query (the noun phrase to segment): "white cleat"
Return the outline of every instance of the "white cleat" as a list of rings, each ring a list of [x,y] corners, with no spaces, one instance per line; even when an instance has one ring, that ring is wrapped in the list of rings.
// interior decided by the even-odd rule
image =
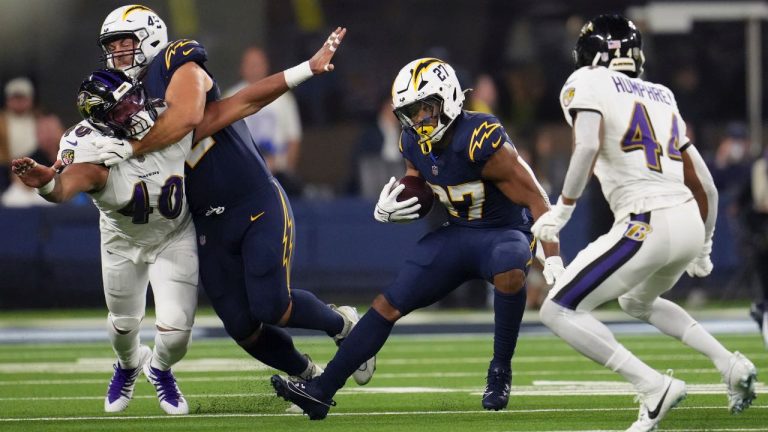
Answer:
[[[665,375],[663,390],[651,395],[639,397],[641,401],[638,419],[625,432],[650,432],[656,430],[658,424],[668,412],[686,398],[687,394],[685,383],[668,375]]]
[[[113,365],[114,373],[109,385],[106,397],[104,403],[104,410],[111,413],[120,412],[126,409],[133,395],[135,386],[135,382],[142,370],[142,366],[151,359],[152,351],[148,346],[142,345],[139,348],[139,364],[136,368],[122,369],[118,361]]]
[[[155,387],[160,406],[167,414],[174,415],[185,415],[189,413],[189,408],[186,400],[178,387],[176,380],[170,369],[166,371],[162,371],[153,367],[148,362],[143,367],[144,373],[148,381]]]
[[[739,352],[734,352],[730,358],[727,372],[723,375],[723,379],[727,387],[728,392],[729,408],[731,414],[737,414],[747,409],[752,403],[756,397],[755,388],[755,384],[757,377],[757,372],[754,364]]]
[[[338,307],[334,305],[329,305],[334,311],[341,315],[344,320],[344,327],[340,333],[332,338],[339,347],[343,341],[350,333],[360,318],[355,307],[347,306],[342,306]],[[356,369],[352,376],[355,382],[359,385],[365,385],[371,380],[376,368],[376,358],[374,355]]]

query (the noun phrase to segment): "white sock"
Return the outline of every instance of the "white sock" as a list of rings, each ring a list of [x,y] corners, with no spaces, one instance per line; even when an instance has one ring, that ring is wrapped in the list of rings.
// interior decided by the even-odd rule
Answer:
[[[633,385],[638,392],[645,395],[655,393],[664,383],[663,375],[650,367],[635,356],[620,343],[613,355],[604,365],[622,376]]]
[[[696,321],[682,308],[671,301],[658,297],[651,306],[651,312],[648,322],[666,334],[678,339],[687,345],[710,358],[718,369],[723,373],[727,370],[731,353]]]
[[[108,321],[107,326],[108,335],[112,345],[114,352],[118,358],[119,366],[124,369],[132,369],[139,366],[139,346],[140,342],[139,333],[140,329],[137,328],[124,334],[118,332],[114,327],[112,322]]]
[[[184,357],[188,349],[190,339],[191,331],[172,330],[170,331],[158,331],[155,337],[155,344],[154,351],[150,365],[155,368],[164,371],[169,369]]]
[[[641,361],[619,343],[607,327],[588,313],[574,311],[558,305],[550,300],[546,300],[541,309],[540,314],[543,322],[556,334],[581,353],[596,362],[620,374],[635,386],[640,393],[647,393],[656,390],[663,382],[663,376],[659,373]]]

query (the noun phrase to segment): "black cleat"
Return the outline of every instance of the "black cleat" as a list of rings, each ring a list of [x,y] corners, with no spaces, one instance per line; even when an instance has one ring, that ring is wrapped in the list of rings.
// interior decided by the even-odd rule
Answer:
[[[305,382],[288,380],[278,375],[271,376],[271,383],[277,395],[301,408],[306,415],[308,415],[310,420],[321,420],[326,417],[331,407],[336,405],[334,400],[326,399],[319,395],[319,390],[314,388],[311,380]]]
[[[506,408],[508,404],[511,387],[511,369],[507,369],[500,367],[491,366],[488,371],[486,388],[483,395],[482,404],[486,410],[493,410],[497,411]]]

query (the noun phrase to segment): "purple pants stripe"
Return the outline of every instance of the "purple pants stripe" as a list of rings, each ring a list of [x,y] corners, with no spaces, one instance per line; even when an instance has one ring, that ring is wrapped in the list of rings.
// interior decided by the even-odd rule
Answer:
[[[553,301],[566,308],[575,309],[582,300],[593,291],[604,281],[638,252],[642,245],[642,241],[637,241],[624,236],[610,249],[587,266],[556,294]],[[650,212],[631,216],[630,221],[649,223],[650,219]]]

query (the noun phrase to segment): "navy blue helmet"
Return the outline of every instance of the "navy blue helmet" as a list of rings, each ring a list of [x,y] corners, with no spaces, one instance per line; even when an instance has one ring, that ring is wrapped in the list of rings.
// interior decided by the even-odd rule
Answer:
[[[632,77],[638,77],[642,72],[645,59],[642,50],[642,41],[641,34],[633,22],[620,15],[600,15],[586,23],[582,28],[573,53],[574,60],[577,68],[585,66],[604,66],[624,73]]]
[[[77,98],[77,106],[80,113],[92,126],[106,135],[121,138],[135,137],[149,129],[157,117],[157,113],[143,86],[118,69],[101,69],[93,72],[81,83]]]

